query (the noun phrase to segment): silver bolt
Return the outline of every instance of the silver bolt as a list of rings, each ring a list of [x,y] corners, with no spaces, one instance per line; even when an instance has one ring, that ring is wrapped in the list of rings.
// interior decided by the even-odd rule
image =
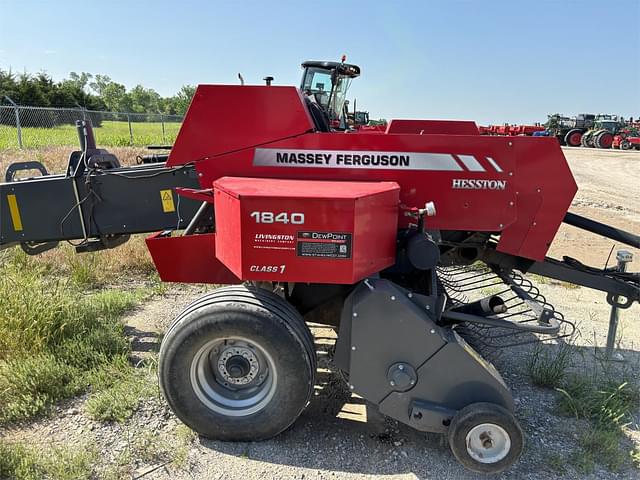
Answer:
[[[203,177],[203,173],[198,173],[198,175],[199,177]]]
[[[532,225],[535,226],[537,225],[537,222],[533,222]]]
[[[391,297],[390,297],[392,301],[395,301],[396,297],[392,295]]]
[[[508,146],[513,146],[513,144],[510,140],[508,143]]]
[[[503,228],[505,226],[502,224],[503,223],[499,224],[499,228]]]
[[[541,190],[539,187],[537,190],[537,193],[540,193],[541,191]]]
[[[404,370],[404,364],[403,366],[402,364],[398,366],[399,370],[402,370],[400,371]]]
[[[411,385],[414,385],[415,384],[415,380],[412,379],[410,382]]]
[[[435,329],[431,329],[430,332],[431,334],[435,334]]]
[[[429,305],[425,305],[425,309],[428,310],[430,310],[430,306]]]
[[[355,389],[354,385],[351,385],[349,386],[350,390],[354,390]]]
[[[409,292],[407,296],[409,297],[407,298],[412,298],[413,296],[411,292]]]
[[[509,206],[514,206],[514,202],[512,201],[510,201],[509,204]]]
[[[509,176],[513,176],[513,172],[509,172]]]
[[[390,381],[390,386],[394,387],[395,386],[395,382],[394,381]]]
[[[356,349],[356,346],[352,346],[351,349],[353,351],[357,350]]]
[[[353,312],[353,317],[357,317],[358,316],[357,312]]]

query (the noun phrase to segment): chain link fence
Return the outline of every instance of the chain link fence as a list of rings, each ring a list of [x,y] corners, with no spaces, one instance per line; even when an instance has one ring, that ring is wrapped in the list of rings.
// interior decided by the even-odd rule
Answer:
[[[172,144],[175,140],[183,119],[182,115],[166,115],[157,113],[129,113],[96,111],[83,109],[33,107],[14,105],[0,105],[0,149],[19,148],[29,149],[51,146],[77,146],[78,140],[75,125],[76,120],[92,120],[97,146],[144,146],[152,144]]]

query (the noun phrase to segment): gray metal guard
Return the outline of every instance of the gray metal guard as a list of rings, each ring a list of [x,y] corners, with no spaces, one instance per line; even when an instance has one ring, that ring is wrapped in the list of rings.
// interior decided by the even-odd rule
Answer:
[[[335,359],[337,366],[349,373],[349,382],[351,390],[379,407],[380,412],[422,431],[444,432],[456,411],[472,403],[481,402],[495,403],[512,411],[514,407],[511,393],[496,369],[469,346],[452,330],[439,327],[434,320],[442,312],[437,312],[437,298],[415,294],[385,279],[367,279],[358,286],[347,299],[343,309]]]

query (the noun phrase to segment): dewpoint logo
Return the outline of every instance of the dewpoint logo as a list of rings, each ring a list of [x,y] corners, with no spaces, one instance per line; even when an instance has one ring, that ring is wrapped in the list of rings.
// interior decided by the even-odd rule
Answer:
[[[498,180],[476,179],[452,179],[452,189],[474,189],[497,190],[506,190],[507,180]]]

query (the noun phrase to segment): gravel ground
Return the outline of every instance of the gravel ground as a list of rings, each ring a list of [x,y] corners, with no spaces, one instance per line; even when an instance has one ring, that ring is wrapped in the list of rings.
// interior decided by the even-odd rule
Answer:
[[[465,471],[452,456],[442,436],[417,432],[407,427],[374,419],[367,422],[363,400],[351,395],[334,369],[328,354],[334,338],[333,330],[314,327],[319,359],[318,385],[311,403],[292,427],[274,439],[258,443],[224,443],[196,437],[189,445],[186,463],[182,468],[136,459],[130,475],[135,478],[163,479],[176,478],[239,479],[326,479],[330,478],[453,479],[488,478]],[[496,478],[512,479],[573,478],[608,479],[638,479],[640,474],[628,466],[615,474],[599,466],[588,476],[576,472],[567,462],[564,469],[556,465],[578,448],[578,435],[586,427],[585,423],[555,414],[556,393],[532,386],[525,371],[525,364],[532,347],[504,349],[494,361],[514,393],[517,416],[525,432],[526,442],[523,458],[512,468]],[[32,442],[63,442],[77,444],[89,441],[97,445],[104,460],[113,459],[126,448],[131,439],[147,434],[170,437],[179,424],[160,397],[148,401],[124,424],[105,424],[89,419],[83,411],[84,398],[78,398],[60,405],[52,418],[0,431],[0,436]],[[582,190],[576,198],[574,211],[606,221],[637,233],[640,229],[639,153],[569,149],[566,153]],[[602,353],[607,331],[609,308],[602,293],[580,288],[569,288],[556,282],[545,281],[541,287],[548,299],[569,318],[579,322],[579,332],[573,350],[577,368],[589,368]],[[187,304],[204,293],[205,288],[194,286],[172,286],[167,292],[142,306],[126,319],[137,355],[144,355],[177,313]],[[612,243],[602,240],[587,241],[584,235],[564,226],[551,250],[557,255],[566,253],[597,265],[603,265]],[[627,361],[612,367],[637,369],[640,364],[640,336],[639,307],[635,306],[622,312],[620,351]],[[640,445],[640,412],[636,412],[626,434],[625,447],[630,451],[633,444]],[[387,426],[387,435],[378,435]]]

